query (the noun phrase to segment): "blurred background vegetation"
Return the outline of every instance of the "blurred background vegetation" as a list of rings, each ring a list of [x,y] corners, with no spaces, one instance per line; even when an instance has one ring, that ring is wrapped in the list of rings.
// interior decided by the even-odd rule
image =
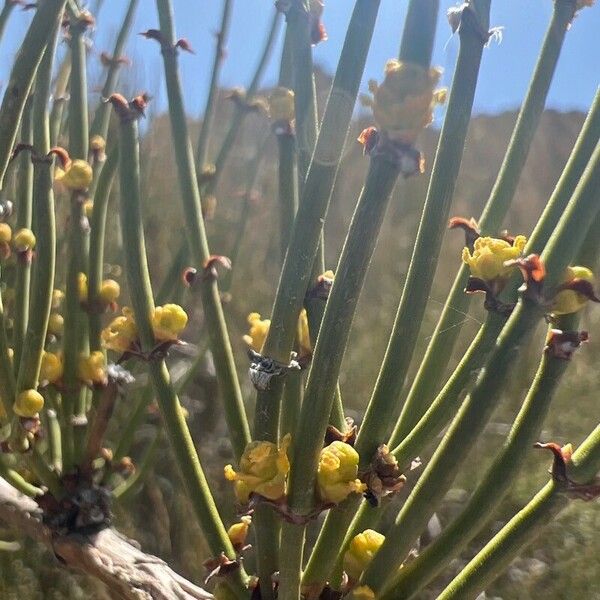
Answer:
[[[226,289],[226,313],[248,405],[255,395],[246,375],[244,334],[248,312],[270,313],[280,267],[277,200],[277,144],[265,114],[258,112],[247,117],[216,193],[216,211],[208,224],[211,252],[234,258],[233,273],[221,276]],[[429,159],[427,175],[399,183],[388,212],[357,314],[341,380],[343,398],[358,423],[370,394],[397,308],[420,215],[438,132],[433,128],[425,132],[420,145]],[[589,588],[590,582],[600,581],[599,511],[592,505],[576,502],[487,592],[486,597],[525,600],[536,597],[600,599],[600,591]],[[147,474],[115,507],[116,528],[140,542],[144,549],[160,556],[185,575],[199,582],[204,578],[203,560],[209,557],[179,481],[173,477],[175,469],[166,441],[160,439]],[[148,115],[142,150],[146,229],[154,289],[158,291],[185,234],[167,115]],[[233,506],[232,490],[223,483],[222,466],[231,460],[210,355],[206,353],[202,314],[196,314],[185,332],[192,352],[174,353],[171,360],[175,378],[196,351],[203,352],[204,360],[184,398],[192,431],[217,498],[228,498],[218,506]],[[506,225],[511,233],[528,233],[543,209],[578,134],[584,114],[546,111],[539,128]],[[98,583],[65,571],[42,549],[29,541],[15,543],[11,532],[0,531],[0,599],[48,599],[109,598]],[[583,328],[592,331],[591,341],[580,351],[566,375],[544,427],[542,441],[577,442],[599,421],[600,357],[600,313],[591,306],[583,316]],[[495,180],[517,113],[473,118],[455,196],[454,215],[478,216]],[[367,165],[360,146],[353,141],[365,126],[372,124],[359,115],[353,126],[325,229],[326,266],[334,270]],[[507,383],[494,417],[472,454],[479,467],[491,460],[506,434],[529,385],[543,345],[542,329]],[[417,352],[417,362],[431,333],[460,260],[463,236],[451,231],[446,237]],[[548,456],[531,450],[526,469],[500,510],[493,516],[488,533],[497,529],[547,480]],[[459,475],[438,516],[441,526],[459,508],[477,481],[468,470]],[[115,208],[109,215],[106,273],[118,279],[123,255]],[[473,299],[450,369],[454,366],[483,320],[482,301]],[[152,404],[131,453],[134,461],[144,454],[160,422]],[[218,149],[234,108],[225,89],[221,91],[212,150]],[[447,581],[488,536],[476,540],[444,576]],[[199,309],[177,277],[175,294],[189,311]],[[119,427],[130,413],[134,402],[126,399],[120,405],[112,427]],[[317,82],[321,96],[329,87],[328,76],[318,71]],[[441,579],[422,598],[435,598]],[[229,524],[235,515],[225,513],[224,519]],[[393,501],[397,509],[405,494]],[[193,123],[193,140],[200,123]],[[432,534],[438,524],[430,523]]]

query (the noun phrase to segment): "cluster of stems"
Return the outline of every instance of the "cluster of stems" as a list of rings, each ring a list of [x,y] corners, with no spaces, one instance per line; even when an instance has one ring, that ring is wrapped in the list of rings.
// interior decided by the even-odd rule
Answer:
[[[569,28],[586,1],[557,0],[500,170],[479,220],[451,219],[466,230],[466,247],[433,335],[422,356],[416,351],[455,195],[483,55],[495,32],[490,27],[491,0],[468,0],[447,13],[460,45],[449,91],[435,90],[440,74],[432,63],[440,0],[409,0],[404,24],[398,23],[398,55],[387,63],[382,84],[369,83],[374,125],[361,133],[367,170],[334,272],[326,271],[324,230],[379,13],[380,0],[356,0],[326,102],[317,106],[313,47],[325,39],[326,8],[320,0],[276,1],[257,65],[246,91],[235,90],[230,122],[218,137],[221,74],[236,2],[223,0],[198,140],[192,143],[179,61],[191,59],[189,41],[177,38],[172,0],[156,0],[156,27],[142,34],[161,54],[174,162],[186,233],[160,286],[153,286],[146,242],[145,157],[139,126],[150,98],[146,93],[128,99],[119,93],[119,77],[139,0],[127,2],[112,51],[101,53],[104,67],[100,101],[89,89],[88,72],[95,17],[74,0],[41,0],[14,61],[0,106],[0,476],[22,493],[37,498],[55,535],[105,527],[104,500],[93,507],[103,518],[90,524],[77,503],[84,493],[132,504],[164,448],[170,451],[210,555],[203,557],[218,598],[285,600],[340,598],[409,599],[424,591],[477,536],[486,536],[487,544],[441,592],[440,598],[472,598],[485,589],[572,499],[599,496],[600,433],[597,427],[575,452],[551,444],[555,457],[549,483],[492,538],[487,522],[516,482],[529,449],[538,438],[576,349],[588,336],[579,330],[579,312],[588,300],[598,301],[591,272],[600,269],[600,95],[598,91],[562,173],[527,242],[500,233],[524,169]],[[385,354],[358,428],[346,417],[340,381],[360,298],[390,201],[406,202],[402,178],[422,176],[424,160],[431,175]],[[235,356],[228,325],[232,281],[252,214],[252,195],[263,165],[272,154],[277,156],[276,206],[279,241],[274,261],[280,270],[268,321],[251,314],[249,384],[243,380],[247,358]],[[417,543],[456,478],[465,469],[526,346],[539,350],[539,365],[501,447],[488,469],[476,469],[477,483],[469,499],[436,539],[420,552]],[[210,482],[180,400],[211,355],[220,408],[226,425],[232,464],[224,467],[241,520],[229,528],[214,492],[223,482]],[[258,141],[245,170],[242,206],[233,225],[236,237],[226,257],[207,224],[227,172],[227,161],[250,113],[262,114],[261,79],[282,37],[278,86],[270,95],[271,130]],[[455,368],[447,371],[470,300],[464,289],[485,292],[487,316]],[[194,357],[181,376],[172,378],[187,313],[203,316]],[[434,156],[422,157],[417,139],[447,94],[447,105]],[[105,276],[109,246],[120,245],[121,285]],[[413,461],[447,428],[425,466],[405,482]],[[153,402],[161,415],[144,444],[136,443]],[[397,514],[381,519],[401,487],[410,487]],[[6,0],[0,12],[0,41],[17,3]],[[61,30],[67,30],[68,45],[58,53]],[[252,551],[245,545],[251,513]],[[136,454],[136,472],[124,471]],[[14,215],[6,207],[13,191]],[[118,240],[109,224],[118,220]]]

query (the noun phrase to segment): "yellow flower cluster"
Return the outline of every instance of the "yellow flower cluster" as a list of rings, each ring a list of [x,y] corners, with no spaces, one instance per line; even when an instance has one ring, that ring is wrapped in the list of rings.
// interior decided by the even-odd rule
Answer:
[[[78,364],[78,376],[81,381],[95,385],[103,385],[106,381],[106,360],[102,351],[94,351],[88,356],[80,356]]]
[[[68,189],[72,191],[79,191],[86,190],[91,185],[93,178],[93,169],[87,161],[80,159],[75,159],[67,164],[65,169],[56,166],[55,171],[54,179],[63,185]]]
[[[247,503],[252,492],[273,500],[279,500],[285,493],[286,478],[289,471],[290,465],[287,455],[287,450],[290,444],[291,437],[288,433],[281,441],[280,445],[271,442],[261,441],[254,441],[247,445],[240,459],[239,471],[235,471],[231,465],[225,465],[224,474],[227,480],[234,482],[234,490],[237,500],[243,504]]]
[[[343,559],[344,569],[351,580],[357,581],[368,566],[376,553],[384,542],[385,536],[371,529],[367,529],[361,533],[357,534],[350,543]]]
[[[375,595],[373,591],[370,587],[364,585],[356,587],[352,590],[348,597],[349,600],[375,600]]]
[[[180,334],[187,325],[188,317],[185,311],[178,304],[167,304],[155,308],[151,317],[151,321],[152,327],[156,340],[161,342],[168,341],[173,341],[177,340]]]
[[[250,326],[249,333],[243,336],[243,340],[256,352],[261,352],[263,346],[269,331],[271,321],[268,319],[261,319],[261,315],[256,312],[252,312],[247,316],[247,321]]]
[[[243,516],[238,523],[231,525],[228,530],[227,533],[230,540],[235,549],[241,549],[245,544],[249,529],[252,520],[251,516]]]
[[[557,293],[552,302],[551,313],[554,315],[563,315],[577,312],[582,309],[589,300],[588,296],[575,290],[567,289],[563,289]],[[563,278],[562,284],[568,284],[577,279],[594,284],[594,276],[592,272],[589,268],[581,266],[571,266],[567,268]]]
[[[88,288],[87,277],[85,273],[78,273],[77,288],[78,298],[80,303],[86,303],[88,299]]]
[[[114,302],[119,298],[120,294],[120,287],[119,283],[112,279],[106,279],[101,282],[100,288],[98,291],[98,295],[101,302],[108,305]]]
[[[243,341],[256,352],[261,352],[265,341],[268,334],[271,322],[270,319],[262,319],[259,313],[253,312],[248,315],[247,321],[250,326],[249,333],[243,336]],[[301,355],[308,355],[312,353],[312,347],[309,330],[307,314],[305,309],[302,309],[299,315],[297,327],[297,339]]]
[[[63,332],[64,328],[64,318],[58,313],[54,312],[50,314],[47,329],[49,333],[56,336],[60,336]]]
[[[138,332],[133,313],[129,307],[123,307],[122,311],[122,315],[115,318],[102,330],[101,335],[102,342],[105,348],[119,352],[126,352],[138,338]]]
[[[384,81],[380,84],[372,80],[368,85],[373,97],[365,101],[372,107],[374,119],[381,131],[386,133],[390,139],[406,144],[413,145],[421,130],[433,121],[433,111],[436,105],[446,101],[446,89],[435,89],[443,72],[438,68],[425,69],[420,65],[393,59],[386,63]]]
[[[18,417],[31,418],[35,417],[44,406],[44,400],[42,395],[37,390],[31,389],[26,389],[17,394],[13,407],[14,412]]]
[[[63,375],[64,367],[62,354],[45,351],[43,351],[40,372],[40,381],[42,382],[55,383],[61,379]]]
[[[12,230],[9,224],[2,222],[0,224],[0,243],[4,243],[7,244],[11,241],[12,237]]]
[[[34,249],[36,244],[36,238],[34,234],[31,230],[26,228],[22,228],[15,233],[13,237],[13,246],[17,252],[25,252]]]
[[[151,316],[151,324],[156,342],[176,341],[188,322],[187,313],[178,304],[167,304],[155,308]],[[119,352],[126,352],[139,337],[138,331],[133,312],[129,307],[123,307],[121,315],[112,320],[106,328],[102,331],[101,336],[104,347]]]
[[[506,261],[518,258],[522,253],[527,241],[525,236],[520,235],[516,236],[512,245],[508,242],[504,240],[490,237],[480,237],[475,240],[473,254],[466,246],[462,252],[462,261],[469,266],[472,276],[488,282],[507,279],[511,275],[512,267],[505,266]]]
[[[317,474],[317,486],[319,498],[326,503],[340,503],[351,493],[362,493],[368,487],[357,478],[358,470],[359,455],[353,447],[341,441],[335,441],[321,450]]]

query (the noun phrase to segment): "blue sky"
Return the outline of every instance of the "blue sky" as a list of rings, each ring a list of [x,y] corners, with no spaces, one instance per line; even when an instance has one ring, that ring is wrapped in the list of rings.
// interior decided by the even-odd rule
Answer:
[[[492,0],[492,25],[504,27],[502,44],[493,43],[485,52],[475,103],[475,113],[492,113],[518,107],[526,89],[543,35],[551,15],[553,0]],[[600,31],[600,5],[582,11],[568,33],[547,105],[562,110],[585,109],[590,103],[600,80],[600,53],[596,38]],[[182,54],[181,63],[187,96],[187,108],[191,115],[198,115],[204,102],[214,43],[212,33],[218,28],[221,6],[220,0],[174,0],[178,35],[190,39],[196,55]],[[228,46],[228,57],[223,69],[222,81],[225,86],[244,85],[254,68],[272,12],[272,0],[235,0],[231,34]],[[365,71],[364,92],[367,78],[380,78],[384,62],[397,54],[398,42],[408,0],[382,0],[374,40]],[[146,89],[156,94],[159,106],[164,106],[164,96],[158,85],[161,68],[157,45],[133,34],[126,53],[135,60],[128,75],[138,90]],[[315,61],[331,71],[335,68],[343,37],[354,3],[350,0],[327,0],[324,19],[330,39],[315,48]],[[97,63],[97,54],[112,47],[112,41],[127,4],[126,0],[105,0],[99,16],[100,28],[96,39],[95,54],[90,58]],[[6,81],[10,62],[32,15],[15,9],[0,47],[0,81]],[[456,37],[452,38],[444,16],[445,10],[456,2],[441,0],[441,13],[433,63],[444,67],[446,80],[450,79],[458,45]],[[133,33],[158,25],[154,0],[141,0]],[[274,60],[266,74],[265,84],[272,84],[276,80],[279,43]]]

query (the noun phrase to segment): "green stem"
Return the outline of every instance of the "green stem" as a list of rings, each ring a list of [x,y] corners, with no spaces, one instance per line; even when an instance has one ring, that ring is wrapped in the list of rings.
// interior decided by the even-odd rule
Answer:
[[[71,68],[71,54],[67,53],[62,61],[55,79],[52,106],[50,114],[50,136],[51,146],[58,145],[61,135],[61,131],[63,123],[63,116],[64,108],[67,102],[67,93],[69,84]]]
[[[260,174],[262,163],[266,156],[267,151],[273,139],[269,133],[258,146],[254,155],[248,162],[243,194],[243,204],[236,227],[235,240],[231,251],[228,255],[232,264],[232,268],[224,275],[221,287],[221,292],[228,292],[231,288],[233,276],[242,245],[252,206],[252,196],[254,188]]]
[[[107,212],[110,193],[119,160],[117,148],[110,152],[99,177],[94,195],[93,210],[90,226],[90,238],[88,284],[88,299],[90,342],[90,351],[97,351],[102,350],[101,338],[102,322],[102,315],[99,309],[101,305],[98,295],[102,281],[104,258],[104,246]]]
[[[85,445],[86,428],[84,424],[87,410],[88,390],[81,383],[78,377],[78,365],[80,354],[89,352],[89,335],[87,327],[87,317],[80,304],[78,289],[79,273],[87,273],[88,243],[87,221],[84,210],[84,193],[78,189],[71,193],[71,199],[68,240],[68,265],[66,285],[64,336],[64,378],[65,391],[63,397],[67,422],[64,453],[65,471],[69,471],[78,460]],[[89,138],[85,34],[88,26],[76,14],[71,17],[71,38],[70,43],[72,64],[70,82],[70,94],[68,124],[69,130],[69,147],[71,159],[88,160]],[[71,422],[71,417],[75,417],[77,421]]]
[[[108,67],[104,84],[102,88],[101,97],[105,99],[109,97],[116,89],[120,69],[122,65],[117,61],[123,53],[127,39],[129,35],[136,11],[139,0],[129,0],[129,4],[125,14],[114,46],[111,63]],[[101,101],[96,109],[90,128],[90,135],[99,135],[106,140],[108,132],[110,120],[110,104]]]
[[[10,76],[0,107],[0,189],[2,186],[4,177],[20,125],[23,111],[37,69],[42,57],[50,36],[61,16],[65,0],[45,0],[40,6],[33,18],[18,52],[14,60]]]
[[[503,500],[520,471],[526,453],[538,435],[559,383],[570,362],[544,353],[537,373],[502,449],[458,517],[446,526],[442,534],[413,561],[401,570],[381,597],[389,600],[396,597],[409,598],[435,577],[479,531]],[[571,327],[564,328],[570,331],[576,323],[571,323]]]
[[[130,476],[113,490],[112,494],[115,499],[121,503],[127,500],[127,499],[136,488],[138,483],[143,481],[150,468],[154,463],[155,456],[163,436],[157,429],[141,460],[136,462],[136,468],[135,473]]]
[[[293,85],[295,101],[296,141],[298,155],[298,169],[300,181],[304,181],[313,151],[318,132],[315,83],[313,69],[310,14],[308,4],[302,0],[293,0],[286,14],[287,26],[286,34],[289,38],[290,49],[292,61]]]
[[[15,398],[16,388],[15,378],[9,353],[9,345],[6,330],[6,316],[5,316],[1,290],[0,291],[0,400],[2,403],[4,415],[3,422],[9,422],[13,414],[13,403]]]
[[[464,375],[475,372],[484,364],[491,349],[490,343],[499,332],[504,321],[496,315],[490,316],[467,351],[456,370],[430,407],[408,434],[402,439],[400,428],[396,427],[389,441],[395,455],[401,464],[418,454],[426,442],[439,432],[450,416],[454,402],[464,386],[462,382]],[[600,92],[598,92],[589,113],[563,172],[525,248],[525,255],[542,251],[562,214],[590,158],[600,134]],[[415,385],[408,396],[418,392],[421,386]],[[495,322],[494,326],[487,325],[491,318]],[[481,337],[487,338],[485,344]],[[514,291],[517,285],[512,285]]]
[[[366,465],[389,431],[389,424],[397,410],[397,401],[405,381],[417,340],[434,277],[464,148],[485,40],[480,31],[487,31],[489,26],[490,0],[480,0],[463,9],[459,30],[460,50],[446,114],[437,149],[431,178],[407,276],[395,321],[385,355],[373,393],[365,413],[356,445],[357,450]],[[409,412],[412,408],[406,405],[403,412]]]
[[[56,234],[55,211],[53,188],[53,168],[51,162],[42,160],[34,162],[33,196],[35,213],[36,260],[31,289],[31,301],[30,314],[17,379],[17,387],[19,391],[37,388],[42,355],[44,350],[48,321],[51,310],[55,271],[56,253]],[[57,41],[58,21],[54,30],[37,73],[33,105],[33,141],[37,155],[44,156],[50,151],[48,104],[50,93],[50,80]]]
[[[13,366],[16,372],[20,361],[29,315],[31,264],[31,260],[18,257],[16,267],[15,304],[15,310],[13,324]],[[18,190],[19,195],[17,208],[16,229],[32,229],[33,193],[33,166],[30,153],[24,152],[19,161]],[[29,96],[23,116],[21,138],[21,142],[33,144],[33,134],[32,125],[33,111],[32,107],[33,97]]]
[[[17,472],[7,466],[4,462],[3,456],[0,460],[0,475],[17,490],[26,495],[32,497],[40,496],[44,493],[43,490],[27,481]]]
[[[142,390],[142,391],[134,406],[133,410],[122,428],[120,428],[120,436],[114,452],[114,459],[119,460],[127,455],[133,443],[136,431],[138,430],[146,414],[146,410],[154,398],[153,388],[150,384]]]
[[[213,176],[207,185],[206,194],[212,194],[216,189],[218,183],[224,171],[225,165],[243,122],[249,112],[242,107],[237,107],[235,111],[228,129],[215,160],[215,171]],[[251,82],[246,91],[245,99],[248,103],[256,94],[265,70],[268,63],[278,34],[280,23],[280,13],[276,10],[274,13],[270,27],[260,56],[259,61]]]
[[[519,303],[504,328],[488,361],[489,366],[480,376],[475,387],[461,407],[448,432],[436,450],[430,462],[400,512],[376,556],[363,575],[362,581],[378,593],[388,583],[408,552],[413,542],[426,525],[429,518],[436,511],[478,436],[489,419],[510,368],[536,325],[543,315],[543,307],[524,297]],[[585,172],[542,255],[547,267],[547,275],[544,285],[546,296],[551,298],[564,271],[577,252],[577,245],[573,243],[597,214],[600,195],[600,147],[598,145]]]
[[[170,0],[157,0],[162,39],[162,53],[166,78],[169,109],[178,174],[186,218],[188,243],[194,263],[200,268],[205,266],[210,255],[201,209],[200,193],[198,187],[183,101],[183,95],[179,76],[172,7]],[[206,328],[208,332],[226,417],[235,456],[239,459],[250,439],[250,433],[220,298],[217,283],[215,279],[202,281],[200,285],[200,294],[204,308]]]
[[[226,55],[226,45],[229,32],[233,7],[233,0],[223,0],[221,21],[219,31],[215,34],[216,38],[215,52],[213,62],[210,81],[209,90],[202,118],[202,123],[198,140],[196,160],[197,170],[200,174],[205,167],[208,156],[209,144],[216,111],[216,103],[219,87],[219,79],[222,65]]]
[[[284,523],[282,526],[282,535],[280,557],[278,600],[301,600],[300,589],[301,570],[303,551],[305,540],[305,528],[294,525],[290,523]]]
[[[51,462],[51,466],[54,471],[58,473],[62,472],[62,437],[61,428],[57,413],[54,409],[49,408],[46,412],[48,432],[48,441],[50,452]]]
[[[569,498],[564,492],[564,484],[556,481],[550,481],[538,492],[530,502],[509,521],[461,571],[439,595],[438,600],[473,598],[495,580],[528,545],[533,542],[546,526],[554,522],[559,513],[569,505]],[[569,466],[569,475],[574,480],[585,484],[592,480],[600,468],[600,426],[597,426],[572,456],[572,462]]]
[[[506,318],[496,313],[490,313],[455,370],[449,379],[427,411],[406,437],[402,438],[393,434],[388,444],[393,448],[392,452],[403,469],[411,459],[419,455],[427,443],[431,441],[443,428],[454,415],[461,399],[461,394],[469,381],[485,364],[498,336],[506,322]]]
[[[297,154],[295,136],[291,133],[282,133],[277,136],[279,154],[278,169],[278,193],[280,217],[280,239],[281,261],[284,262],[293,226],[294,220],[298,205],[298,179],[296,158]]]
[[[283,363],[289,362],[295,336],[298,316],[309,284],[325,218],[339,162],[341,158],[379,7],[379,0],[357,0],[348,29],[316,143],[314,156],[308,171],[283,268],[277,290],[269,332],[263,351],[265,355]],[[272,384],[271,389],[257,394],[256,414],[254,429],[255,439],[272,440],[277,438],[282,386]]]
[[[339,372],[347,344],[356,307],[391,193],[400,170],[399,166],[383,155],[372,158],[365,184],[355,211],[340,259],[313,354],[298,426],[288,484],[288,503],[291,510],[298,514],[308,514],[314,506],[314,488],[319,456],[332,408]],[[283,529],[281,542],[282,552],[299,537],[305,526],[289,524]],[[298,578],[301,565],[287,565],[291,573],[298,569]]]
[[[137,122],[128,118],[121,119],[120,128],[120,211],[125,245],[128,249],[126,256],[126,269],[132,304],[139,333],[142,350],[149,353],[156,345],[150,319],[154,307],[146,254],[141,210],[139,148]],[[174,392],[164,360],[152,360],[148,367],[163,418],[166,431],[187,489],[194,511],[203,531],[213,556],[219,556],[222,551],[230,558],[235,558],[235,553],[219,515],[202,468],[177,396]],[[243,583],[245,575],[241,569],[232,573],[232,579],[236,584],[236,595],[243,599],[245,591]]]
[[[0,41],[2,40],[8,21],[13,9],[17,4],[11,0],[5,0],[4,4],[0,13]]]
[[[479,223],[484,235],[494,235],[499,230],[512,200],[529,151],[534,134],[537,129],[568,26],[573,17],[574,3],[570,1],[558,0],[531,80],[527,94],[522,106],[501,168]],[[437,374],[445,370],[453,354],[453,350],[468,312],[469,298],[463,292],[469,273],[466,265],[461,265],[444,305],[441,315],[407,397],[397,431],[399,436],[406,435],[423,414],[436,391],[439,381]]]

